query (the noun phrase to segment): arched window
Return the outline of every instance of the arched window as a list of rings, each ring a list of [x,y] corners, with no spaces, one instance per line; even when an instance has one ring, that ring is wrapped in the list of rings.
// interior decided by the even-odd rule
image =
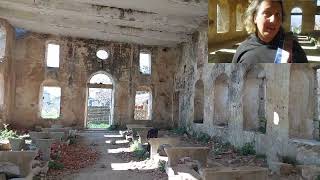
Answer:
[[[0,61],[1,63],[1,59],[5,57],[6,41],[6,31],[4,27],[2,26],[0,26]]]
[[[244,130],[251,131],[258,131],[262,133],[266,133],[266,83],[264,73],[263,69],[259,67],[252,68],[246,73],[242,100],[243,102],[243,124]]]
[[[298,7],[296,7],[292,9],[291,14],[291,31],[296,34],[300,34],[302,30],[302,9]]]
[[[151,74],[151,53],[149,51],[143,50],[141,52],[140,50],[139,59],[139,69],[142,74],[149,75]]]
[[[214,101],[214,119],[213,124],[219,126],[228,126],[228,121],[229,115],[228,117],[229,101],[229,95],[228,78],[226,74],[220,74],[216,79],[214,85],[213,97]]]
[[[134,120],[151,120],[152,108],[152,92],[149,90],[140,90],[136,91],[135,100]]]
[[[47,67],[52,67],[57,68],[59,67],[60,53],[60,45],[52,43],[47,43],[46,50],[46,63]]]
[[[217,7],[217,33],[225,33],[229,31],[230,21],[229,5],[227,1],[225,0],[218,0]]]
[[[194,106],[194,123],[203,123],[204,115],[204,87],[203,82],[202,80],[198,80],[195,85],[195,89]]]
[[[243,6],[240,4],[238,4],[236,8],[236,31],[243,31],[244,28],[242,16],[243,16],[244,10]]]
[[[112,79],[111,81],[110,77],[105,74],[99,73],[100,74],[96,74],[93,76],[92,77],[89,82],[91,84],[112,84]]]
[[[60,110],[61,92],[61,88],[57,86],[48,86],[44,85],[46,86],[42,86],[42,96],[41,101],[42,101],[40,106],[41,108],[41,117],[45,119],[56,119],[60,117]]]

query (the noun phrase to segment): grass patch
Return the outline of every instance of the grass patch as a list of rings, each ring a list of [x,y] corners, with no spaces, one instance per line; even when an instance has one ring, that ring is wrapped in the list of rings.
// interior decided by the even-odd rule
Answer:
[[[239,149],[240,156],[241,155],[245,156],[250,155],[255,155],[256,153],[254,146],[254,143],[252,142],[248,143],[245,143],[244,146]]]
[[[158,163],[158,168],[163,174],[165,171],[165,169],[166,161],[162,160],[161,159]]]
[[[111,126],[106,122],[95,122],[91,121],[93,122],[88,122],[87,127],[87,128],[92,129],[107,129]]]

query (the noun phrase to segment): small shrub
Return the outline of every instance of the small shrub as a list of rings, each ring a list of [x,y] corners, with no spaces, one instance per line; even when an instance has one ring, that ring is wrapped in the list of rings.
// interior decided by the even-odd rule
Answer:
[[[135,141],[130,145],[130,149],[133,153],[133,155],[139,159],[146,159],[147,157],[147,153],[145,152],[147,152],[139,142],[140,141],[135,140],[137,141]]]
[[[0,130],[0,140],[7,140],[9,138],[18,138],[18,136],[16,132],[17,131],[9,130],[8,128],[9,124],[4,124],[4,129],[2,130]]]
[[[252,143],[245,143],[243,147],[241,147],[239,151],[240,151],[240,155],[246,156],[249,155],[254,155],[256,152],[254,147],[254,143],[250,142]]]
[[[165,169],[166,161],[162,160],[161,159],[158,163],[158,168],[163,174],[165,171]]]
[[[62,163],[55,161],[49,161],[48,165],[49,169],[60,170],[64,168],[64,165]]]
[[[76,137],[72,136],[70,136],[67,138],[69,141],[69,145],[76,144]]]
[[[296,159],[292,157],[288,156],[282,156],[282,163],[284,163],[294,165],[294,166],[298,164]]]
[[[316,180],[320,180],[320,176],[319,174],[316,178]]]
[[[139,159],[142,160],[143,160],[147,158],[147,154],[145,149],[139,149],[134,151],[133,152],[134,156]]]
[[[211,139],[211,138],[208,134],[200,132],[197,136],[197,140],[204,143],[208,143]]]

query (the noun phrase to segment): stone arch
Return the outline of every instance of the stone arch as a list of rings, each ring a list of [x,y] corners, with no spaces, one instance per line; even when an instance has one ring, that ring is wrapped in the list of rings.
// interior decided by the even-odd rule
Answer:
[[[242,93],[243,115],[243,126],[244,130],[253,131],[259,131],[265,133],[266,125],[266,119],[265,115],[266,111],[266,86],[265,73],[262,67],[256,65],[249,67],[244,77],[244,85]]]
[[[213,124],[219,126],[226,126],[228,125],[229,113],[229,82],[228,84],[229,79],[227,75],[224,73],[222,74],[220,74],[216,79],[214,83],[213,97],[214,101],[214,107]]]
[[[194,123],[203,123],[204,115],[204,85],[202,80],[198,80],[195,85],[195,89],[194,104]]]
[[[291,65],[290,73],[289,96],[289,106],[288,110],[289,118],[289,137],[292,138],[309,139],[313,139],[313,129],[314,131],[313,122],[313,104],[315,100],[313,89],[314,89],[314,80],[312,77],[314,72],[310,69],[300,65]]]
[[[89,76],[87,83],[86,100],[85,121],[84,123],[85,127],[90,128],[96,129],[96,127],[103,128],[107,128],[107,126],[113,124],[114,108],[114,92],[115,94],[114,87],[115,83],[113,77],[108,73],[104,71],[97,71]]]
[[[229,31],[230,29],[230,8],[229,4],[227,0],[218,0],[217,3],[217,33],[225,33]]]

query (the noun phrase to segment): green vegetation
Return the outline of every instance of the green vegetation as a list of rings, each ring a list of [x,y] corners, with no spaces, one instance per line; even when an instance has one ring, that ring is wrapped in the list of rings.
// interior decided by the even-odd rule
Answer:
[[[60,170],[64,168],[64,165],[62,163],[55,161],[49,161],[48,165],[49,169]]]
[[[220,141],[219,143],[215,143],[213,150],[213,153],[216,155],[220,155],[224,152],[228,151],[229,149],[233,149],[233,146],[228,142],[224,142]]]
[[[234,150],[235,149],[231,144],[231,143],[223,141],[221,137],[217,136],[213,136],[215,137],[212,137],[212,139],[214,143],[214,148],[212,148],[212,150],[215,156],[216,155],[220,155],[224,153],[222,152],[226,152],[230,150]]]
[[[290,164],[295,166],[296,165],[298,164],[297,160],[293,157],[287,156],[282,156],[282,160],[281,158],[282,162],[283,163]]]
[[[142,143],[138,143],[140,142],[136,140],[130,145],[130,150],[132,151],[134,156],[140,160],[143,160],[147,158],[147,153],[145,152],[147,152],[141,144]]]
[[[119,125],[115,124],[114,125],[110,125],[107,129],[107,130],[112,131],[119,130]]]
[[[316,178],[316,180],[320,180],[320,176],[319,174]]]
[[[255,155],[256,153],[254,146],[254,143],[252,142],[248,143],[245,143],[244,146],[239,149],[240,156],[241,155],[245,156],[250,155]]]
[[[88,122],[87,127],[87,128],[92,129],[108,129],[110,126],[107,122],[103,121],[99,122],[95,121],[97,122],[92,121],[90,122]]]
[[[18,138],[17,132],[12,130],[9,130],[8,128],[9,124],[4,124],[4,129],[2,130],[0,130],[0,140],[7,140],[9,138]]]
[[[162,160],[159,160],[158,164],[158,168],[163,174],[165,171],[165,169],[166,161]]]
[[[176,128],[170,131],[173,133],[178,135],[182,135],[187,132],[186,128],[182,127],[180,128]]]
[[[267,119],[264,117],[259,117],[259,127],[258,131],[264,134],[266,133],[266,131]]]
[[[195,138],[199,141],[203,143],[208,143],[211,139],[211,138],[208,134],[200,132],[199,133],[195,133]]]

